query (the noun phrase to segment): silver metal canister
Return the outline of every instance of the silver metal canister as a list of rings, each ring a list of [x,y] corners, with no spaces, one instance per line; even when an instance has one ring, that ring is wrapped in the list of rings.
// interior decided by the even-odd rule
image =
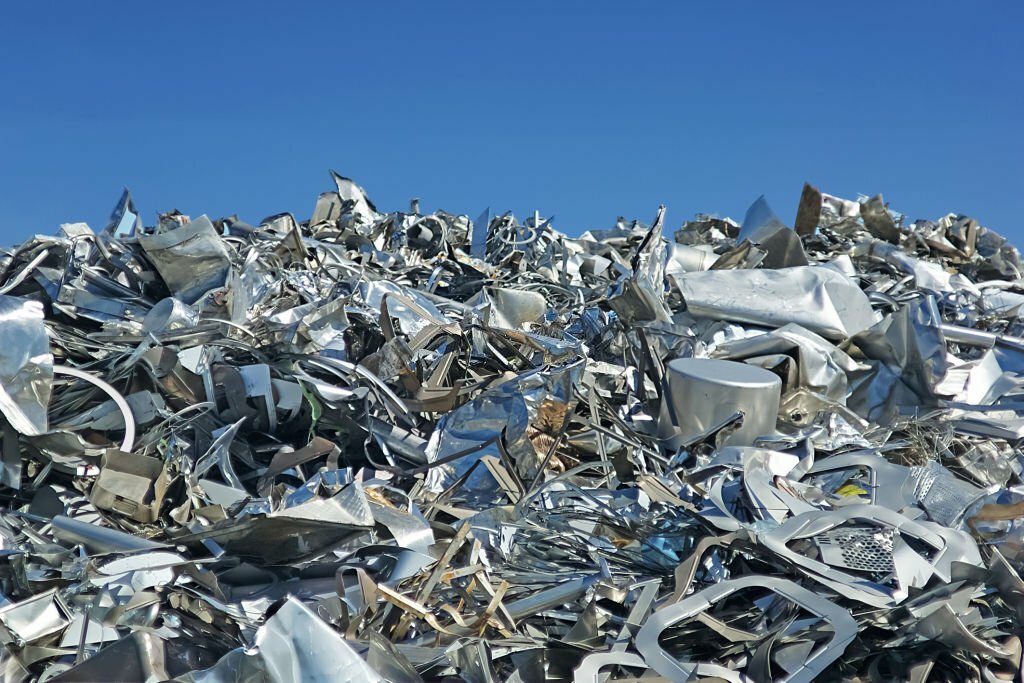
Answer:
[[[685,443],[722,425],[738,412],[742,412],[744,416],[742,425],[726,437],[723,445],[738,446],[750,446],[758,436],[774,434],[781,395],[781,381],[778,376],[762,368],[734,361],[689,358],[672,360],[667,366],[666,379],[667,385],[666,400],[659,419],[662,434],[675,444]]]

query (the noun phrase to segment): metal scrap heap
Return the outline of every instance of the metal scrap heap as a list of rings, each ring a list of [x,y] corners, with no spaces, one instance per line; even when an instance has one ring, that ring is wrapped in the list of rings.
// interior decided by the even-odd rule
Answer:
[[[741,223],[702,215],[666,236],[663,208],[650,226],[633,220],[570,238],[536,216],[522,224],[513,216],[381,213],[353,181],[332,173],[337,189],[320,195],[308,222],[281,213],[258,224],[168,213],[146,228],[126,192],[105,230],[65,223],[56,237],[35,236],[0,258],[0,681],[175,681],[182,683],[353,681],[506,683],[626,681],[1021,681],[1024,624],[1024,324],[1021,256],[1003,237],[963,215],[910,223],[878,197],[847,201],[806,186],[791,229],[759,198]]]

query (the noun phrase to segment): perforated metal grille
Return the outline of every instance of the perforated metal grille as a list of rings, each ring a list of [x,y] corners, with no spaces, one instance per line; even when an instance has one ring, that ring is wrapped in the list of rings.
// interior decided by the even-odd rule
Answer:
[[[823,562],[834,566],[881,575],[889,574],[894,570],[893,559],[893,541],[895,530],[891,528],[877,527],[840,527],[818,535],[814,540],[819,550]]]
[[[952,526],[968,508],[972,504],[985,494],[985,490],[958,479],[951,473],[936,463],[930,463],[926,466],[913,468],[912,475],[915,480],[915,495],[921,505],[933,520],[947,526]]]
[[[937,471],[933,468],[923,466],[912,468],[911,473],[914,478],[915,496],[918,500],[925,498],[929,493],[937,477]]]

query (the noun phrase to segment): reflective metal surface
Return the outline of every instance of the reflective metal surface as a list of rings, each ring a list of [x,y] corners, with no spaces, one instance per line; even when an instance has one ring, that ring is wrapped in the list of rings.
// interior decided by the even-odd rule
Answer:
[[[74,222],[0,253],[0,645],[0,680],[229,682],[360,681],[519,683],[578,681],[1021,681],[1024,618],[1024,265],[1009,241],[965,215],[910,222],[878,196],[846,200],[805,185],[792,227],[760,197],[738,222],[705,214],[673,226],[660,206],[649,223],[621,218],[608,228],[565,234],[551,217],[433,212],[379,210],[356,182],[332,171],[326,191],[311,197],[309,220],[286,212],[251,222],[163,213],[149,226],[126,192],[102,231]]]

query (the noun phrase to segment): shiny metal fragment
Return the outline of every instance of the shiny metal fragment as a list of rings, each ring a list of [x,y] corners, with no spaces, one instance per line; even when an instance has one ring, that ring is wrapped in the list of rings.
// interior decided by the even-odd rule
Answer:
[[[748,270],[712,271],[684,274],[675,278],[688,312],[698,318],[722,319],[774,328],[795,323],[827,338],[842,340],[870,327],[875,321],[868,299],[858,286],[848,278],[830,269],[809,266],[770,270]]]

